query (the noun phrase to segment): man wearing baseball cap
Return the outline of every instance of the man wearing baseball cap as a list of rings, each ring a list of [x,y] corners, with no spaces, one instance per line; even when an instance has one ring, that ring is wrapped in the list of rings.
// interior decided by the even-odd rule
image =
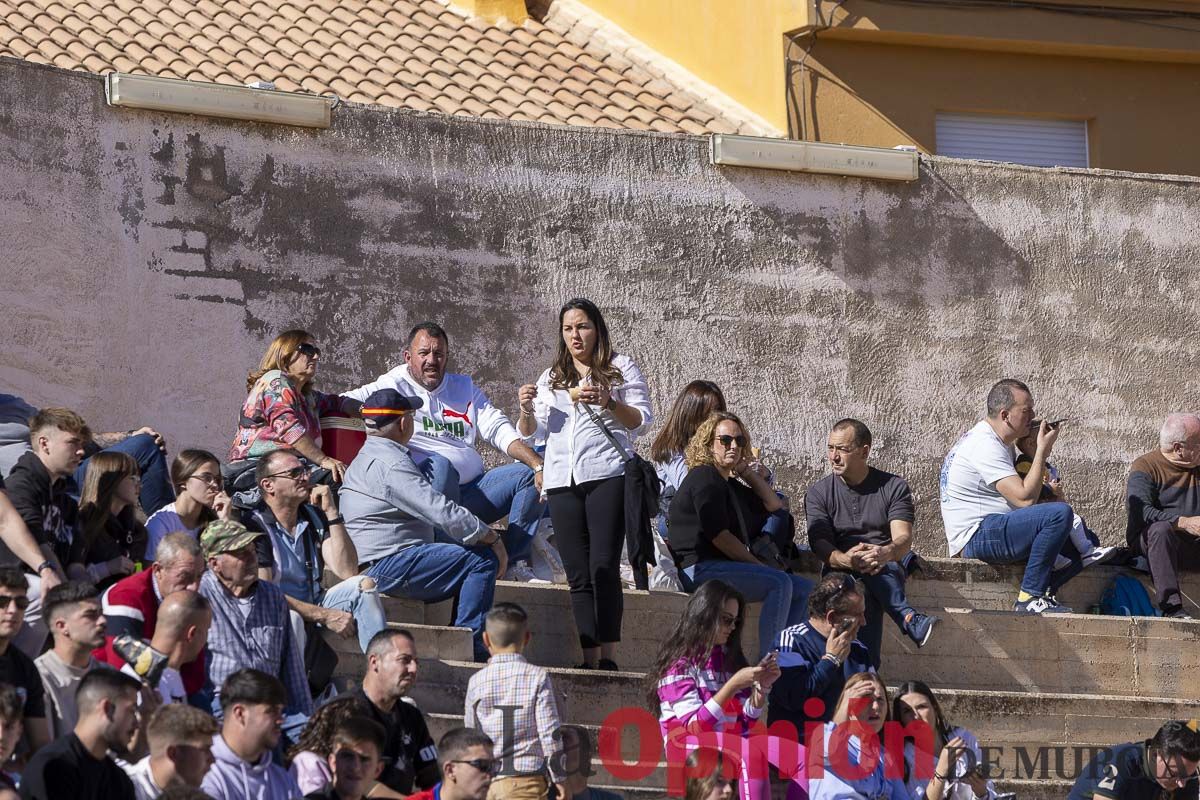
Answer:
[[[216,520],[206,525],[199,538],[208,569],[201,578],[199,591],[211,604],[212,622],[208,637],[208,678],[213,688],[212,714],[221,720],[220,688],[231,674],[243,668],[257,669],[280,678],[284,685],[287,699],[284,709],[284,732],[293,740],[312,714],[312,705],[302,655],[289,623],[288,609],[284,594],[276,584],[259,579],[255,540],[263,534],[232,520]]]
[[[496,577],[507,558],[500,536],[478,517],[437,491],[413,461],[406,444],[414,433],[413,411],[421,406],[422,400],[387,388],[371,393],[363,403],[362,416],[369,437],[344,475],[340,507],[360,560],[360,571],[373,578],[381,592],[432,603],[458,596],[455,625],[469,627],[475,634],[475,660],[486,662],[488,655],[482,641],[483,618],[492,605]],[[450,538],[435,536],[435,528]]]

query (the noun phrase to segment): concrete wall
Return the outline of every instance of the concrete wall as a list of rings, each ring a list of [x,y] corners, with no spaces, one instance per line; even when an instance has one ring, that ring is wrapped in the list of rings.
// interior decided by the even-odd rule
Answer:
[[[199,444],[223,453],[232,437],[248,371],[274,333],[294,325],[310,329],[326,352],[320,380],[327,389],[357,385],[396,363],[406,329],[417,319],[436,317],[451,331],[453,365],[477,375],[500,406],[515,411],[515,388],[549,364],[560,302],[574,295],[592,296],[605,309],[619,349],[632,355],[650,378],[660,414],[688,379],[718,380],[793,494],[822,473],[826,427],[843,414],[860,416],[876,431],[878,464],[909,477],[919,502],[918,541],[928,553],[944,549],[936,492],[937,465],[957,436],[980,416],[984,394],[995,378],[1010,374],[1028,380],[1046,413],[1082,419],[1060,439],[1058,458],[1071,497],[1107,540],[1121,538],[1123,478],[1128,461],[1151,446],[1162,414],[1197,405],[1193,333],[1199,325],[1200,181],[1013,168],[939,159],[923,160],[919,182],[903,184],[709,166],[703,138],[490,122],[341,106],[333,129],[323,132],[106,108],[98,78],[0,60],[0,387],[42,404],[73,405],[100,429],[154,423],[176,447]]]

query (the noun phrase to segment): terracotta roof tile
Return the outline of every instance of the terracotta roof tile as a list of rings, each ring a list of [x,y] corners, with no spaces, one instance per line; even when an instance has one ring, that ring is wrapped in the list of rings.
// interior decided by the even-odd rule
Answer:
[[[758,123],[749,115],[725,114],[694,89],[695,80],[663,78],[664,68],[636,57],[647,50],[573,0],[539,0],[530,3],[534,15],[521,26],[499,26],[464,17],[441,0],[0,0],[0,54],[92,72],[113,70],[239,84],[258,79],[275,81],[280,89],[335,93],[350,101],[487,117],[677,132],[740,130]]]

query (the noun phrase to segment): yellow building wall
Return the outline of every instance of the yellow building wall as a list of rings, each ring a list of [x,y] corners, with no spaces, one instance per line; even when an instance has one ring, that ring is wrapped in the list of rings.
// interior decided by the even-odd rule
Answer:
[[[809,55],[807,74],[795,76],[794,135],[816,141],[886,147],[913,143],[926,152],[937,153],[935,125],[937,111],[972,112],[1087,120],[1090,166],[1096,168],[1200,176],[1200,149],[1189,144],[1200,124],[1200,65],[1190,64],[1067,57],[895,45],[821,39]]]
[[[785,96],[785,33],[810,25],[808,0],[654,0],[581,0],[584,4],[614,23],[655,51],[675,61],[701,79],[713,85],[766,120],[780,131],[786,131],[787,107]]]

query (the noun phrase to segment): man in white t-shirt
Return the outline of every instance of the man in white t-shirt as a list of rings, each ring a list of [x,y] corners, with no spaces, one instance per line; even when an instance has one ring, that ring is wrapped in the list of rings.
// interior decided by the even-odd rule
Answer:
[[[961,437],[945,458],[940,475],[941,508],[950,556],[961,555],[994,564],[1027,563],[1014,611],[1021,614],[1068,613],[1072,610],[1058,603],[1052,592],[1051,572],[1059,552],[1070,555],[1069,535],[1075,515],[1069,505],[1059,502],[1036,504],[1041,491],[1043,470],[1060,430],[1043,421],[1038,432],[1036,453],[1030,470],[1023,479],[1016,470],[1012,443],[1027,434],[1035,417],[1033,398],[1026,384],[1014,379],[1003,379],[990,389],[987,400],[987,416]],[[1061,575],[1055,583],[1060,586],[1065,580]]]
[[[532,544],[544,506],[541,497],[543,458],[527,445],[505,414],[494,406],[469,375],[446,372],[449,356],[448,335],[434,322],[421,322],[411,330],[403,355],[404,363],[381,376],[375,381],[343,394],[361,402],[380,389],[393,389],[404,395],[420,398],[424,403],[414,412],[415,432],[407,445],[412,457],[437,491],[490,524],[508,516],[508,528],[502,537],[511,565],[504,579],[530,581],[534,576],[529,566]],[[477,436],[500,452],[514,459],[514,463],[487,470],[475,444]]]

